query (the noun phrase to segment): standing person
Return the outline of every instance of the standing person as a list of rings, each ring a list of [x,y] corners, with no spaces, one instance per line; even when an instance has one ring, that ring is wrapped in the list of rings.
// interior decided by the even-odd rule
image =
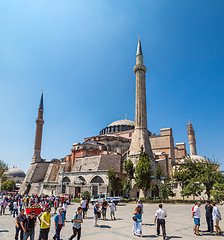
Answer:
[[[222,235],[223,235],[221,230],[219,226],[219,222],[221,219],[221,214],[218,208],[215,204],[216,203],[213,203],[211,204],[213,208],[212,215],[213,220],[215,223],[215,227],[216,231],[215,236]]]
[[[21,222],[22,222],[26,219],[26,215],[24,214],[24,210],[22,209],[21,208],[20,213],[16,218],[15,222],[16,226],[16,229],[15,240],[18,240],[19,234],[20,231],[20,240],[24,240],[23,239],[24,232],[21,226]]]
[[[1,202],[1,206],[0,215],[3,215],[1,214],[5,215],[5,210],[7,206],[7,202],[5,198],[3,198],[3,200]]]
[[[48,236],[50,228],[50,222],[51,216],[50,211],[51,213],[51,208],[47,208],[45,213],[42,214],[41,219],[41,225],[40,229],[39,240],[48,240]]]
[[[98,227],[97,222],[100,217],[101,213],[101,210],[99,208],[99,204],[100,203],[96,202],[94,208],[94,227]]]
[[[133,212],[134,217],[133,215],[134,224],[133,231],[134,236],[139,235],[140,235],[141,238],[142,236],[142,210],[140,206],[138,206],[134,209],[136,210]]]
[[[15,219],[15,213],[17,217],[18,215],[18,202],[16,199],[13,203],[13,216]]]
[[[106,212],[108,205],[108,204],[105,200],[104,198],[103,201],[101,205],[102,209],[102,212],[103,220],[107,221],[106,220]]]
[[[58,206],[59,208],[59,203],[57,199],[55,199],[54,203],[55,215],[57,211]]]
[[[60,207],[59,212],[55,217],[54,220],[55,224],[55,228],[56,232],[53,238],[55,240],[60,240],[60,233],[62,228],[65,224],[65,217],[62,207],[61,209]]]
[[[63,204],[63,207],[62,207],[64,211],[65,218],[66,220],[66,214],[68,206],[68,204],[66,200]]]
[[[213,223],[212,214],[213,208],[210,203],[210,201],[206,201],[205,207],[206,215],[206,220],[208,229],[207,232],[211,232],[212,234],[213,230]]]
[[[76,237],[77,234],[77,240],[80,240],[81,236],[81,223],[83,223],[82,212],[82,208],[80,207],[78,207],[77,211],[74,215],[72,219],[73,225],[72,230],[73,228],[73,235],[68,239],[71,240]]]
[[[30,240],[34,240],[34,238],[36,222],[35,212],[34,211],[30,211],[30,212],[27,217],[26,217],[24,221],[21,222],[21,226],[24,232],[24,235],[23,240],[27,240],[29,236],[30,238]]]
[[[83,218],[84,220],[85,218],[86,204],[86,200],[84,199],[83,199],[80,204],[81,208],[82,208]]]
[[[109,205],[110,211],[111,221],[113,216],[114,220],[116,220],[115,215],[116,206],[114,202],[113,203],[113,199]]]
[[[85,214],[85,218],[87,218],[87,211],[88,213],[90,199],[88,197],[86,200],[86,205]]]
[[[201,234],[199,232],[200,223],[201,213],[199,207],[200,209],[201,203],[199,202],[198,201],[193,210],[192,216],[194,219],[195,228],[193,229],[195,230],[194,234],[198,235],[196,236],[201,236]]]
[[[163,239],[166,239],[166,235],[165,220],[166,216],[167,218],[167,214],[166,212],[163,208],[163,205],[161,204],[159,204],[159,210],[157,210],[155,216],[154,223],[155,225],[157,220],[157,236],[161,235],[160,234],[160,226],[162,227],[163,237]]]

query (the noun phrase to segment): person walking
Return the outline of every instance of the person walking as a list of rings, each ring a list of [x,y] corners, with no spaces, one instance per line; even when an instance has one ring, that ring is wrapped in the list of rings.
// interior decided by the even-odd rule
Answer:
[[[138,236],[142,237],[142,210],[140,206],[138,206],[134,209],[136,210],[133,212],[134,217],[133,215],[134,224],[133,231],[132,231],[135,237],[137,234]]]
[[[213,223],[212,214],[213,208],[210,203],[210,201],[206,201],[205,207],[206,215],[206,220],[208,229],[207,232],[211,232],[212,234],[213,230]]]
[[[20,211],[20,214],[16,217],[15,222],[16,225],[14,226],[16,227],[15,240],[18,240],[19,234],[20,231],[20,240],[24,240],[23,239],[24,232],[21,226],[21,222],[23,222],[26,218],[26,214],[25,216],[24,211],[22,208]]]
[[[223,235],[219,225],[219,221],[221,220],[221,214],[218,208],[215,203],[213,203],[211,204],[213,208],[212,215],[213,220],[215,223],[215,227],[216,231],[215,236]]]
[[[102,213],[100,209],[99,208],[99,204],[100,203],[96,202],[94,208],[94,227],[98,227],[97,222],[100,217],[101,213]]]
[[[86,201],[84,198],[80,203],[80,205],[82,209],[83,219],[85,219],[86,203]]]
[[[166,216],[167,218],[167,214],[166,212],[163,208],[163,205],[161,204],[159,204],[159,209],[156,211],[155,216],[154,223],[155,225],[157,221],[157,236],[161,235],[160,234],[160,226],[161,226],[163,234],[163,239],[166,239],[166,235],[165,220]]]
[[[194,234],[196,234],[197,236],[201,236],[201,234],[199,232],[200,222],[201,214],[200,209],[201,203],[199,202],[198,201],[194,208],[192,214],[193,219],[194,217],[194,225],[195,223]]]
[[[81,225],[83,222],[82,212],[82,208],[80,207],[78,207],[77,211],[74,215],[72,219],[73,225],[72,230],[73,228],[73,235],[68,239],[71,240],[76,237],[77,234],[77,240],[80,240],[81,236]]]
[[[57,212],[57,210],[59,206],[59,202],[58,199],[55,199],[54,203],[55,215]]]
[[[66,220],[66,216],[68,205],[67,200],[66,202],[65,200],[62,207],[64,211],[65,218]]]
[[[102,209],[102,212],[103,220],[107,221],[106,220],[106,212],[108,205],[107,201],[104,199],[103,200],[103,201],[101,205]]]
[[[25,220],[20,223],[22,228],[24,232],[23,240],[27,240],[30,236],[30,240],[34,240],[35,231],[36,221],[35,213],[34,211],[30,211],[30,213],[26,216]]]
[[[15,219],[15,215],[18,216],[18,202],[16,199],[13,203],[13,216]]]
[[[0,215],[5,215],[5,210],[7,206],[7,202],[5,198],[3,198],[3,200],[1,202],[1,206]]]
[[[48,240],[48,236],[50,228],[50,224],[51,216],[50,211],[51,213],[51,208],[47,208],[45,213],[42,214],[41,219],[41,225],[40,229],[39,240]]]
[[[62,208],[61,209],[60,207],[59,212],[55,217],[54,220],[55,224],[55,228],[56,232],[53,238],[53,239],[58,240],[60,240],[60,233],[62,228],[65,224],[65,215]]]
[[[113,217],[115,221],[116,220],[115,215],[116,206],[114,202],[113,203],[113,199],[109,205],[110,211],[111,220],[114,220],[112,219]]]

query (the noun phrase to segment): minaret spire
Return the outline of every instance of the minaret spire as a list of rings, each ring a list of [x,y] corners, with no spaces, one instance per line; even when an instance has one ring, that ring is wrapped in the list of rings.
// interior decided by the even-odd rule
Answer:
[[[138,43],[136,56],[140,55],[144,55],[142,53],[142,49],[141,45],[140,36],[139,37]]]
[[[188,140],[190,149],[190,153],[191,157],[193,155],[197,155],[196,143],[195,134],[195,132],[192,124],[189,120],[189,123],[187,124],[187,128]]]
[[[134,68],[134,71],[136,75],[136,90],[135,111],[135,129],[132,138],[131,142],[129,156],[133,155],[138,156],[140,152],[141,146],[143,146],[144,151],[149,154],[152,159],[154,157],[153,156],[149,139],[149,132],[147,128],[147,114],[146,97],[145,76],[146,68],[143,63],[143,57],[140,39],[139,37],[138,44],[136,58],[136,64]]]
[[[41,153],[41,152],[42,134],[44,121],[43,118],[43,90],[42,93],[38,110],[38,116],[36,120],[36,132],[35,136],[34,153],[32,159],[32,163],[42,162]]]

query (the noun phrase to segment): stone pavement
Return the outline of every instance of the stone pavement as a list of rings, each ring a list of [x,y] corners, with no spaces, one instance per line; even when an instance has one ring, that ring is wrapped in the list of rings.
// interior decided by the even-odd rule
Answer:
[[[99,220],[99,228],[94,227],[93,212],[93,208],[91,205],[88,214],[88,219],[85,219],[82,225],[82,240],[110,240],[115,239],[119,240],[140,239],[132,235],[133,222],[132,218],[132,214],[136,204],[119,204],[116,213],[117,221],[110,221],[112,220],[105,221]],[[193,234],[193,221],[191,217],[191,211],[192,205],[182,204],[164,204],[164,208],[168,214],[167,222],[166,226],[167,230],[167,239],[178,240],[193,240],[201,238],[205,240],[218,239],[224,238],[220,236],[216,237],[209,233],[202,232],[206,230],[206,225],[204,205],[201,206],[202,217],[201,222],[202,237],[198,237]],[[143,239],[163,240],[161,236],[157,237],[156,234],[156,228],[153,223],[154,219],[154,215],[157,208],[158,204],[144,204],[143,227]],[[4,216],[0,216],[0,240],[14,240],[15,226],[13,217],[9,213],[7,208],[7,215]],[[69,206],[67,213],[67,220],[66,225],[62,230],[61,239],[66,240],[69,238],[72,233],[72,225],[70,221],[78,206],[77,202]],[[51,229],[49,235],[49,239],[52,239],[54,232],[53,218],[52,217]],[[36,228],[35,240],[38,239],[39,233],[39,222]],[[219,208],[224,217],[224,206],[218,205]],[[222,219],[220,226],[223,231],[224,229],[224,222]],[[106,212],[109,218],[109,211]]]

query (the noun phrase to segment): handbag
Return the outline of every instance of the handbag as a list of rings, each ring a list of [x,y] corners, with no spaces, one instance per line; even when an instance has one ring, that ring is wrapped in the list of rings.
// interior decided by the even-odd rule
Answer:
[[[137,218],[134,216],[132,217],[133,221],[137,221]]]

